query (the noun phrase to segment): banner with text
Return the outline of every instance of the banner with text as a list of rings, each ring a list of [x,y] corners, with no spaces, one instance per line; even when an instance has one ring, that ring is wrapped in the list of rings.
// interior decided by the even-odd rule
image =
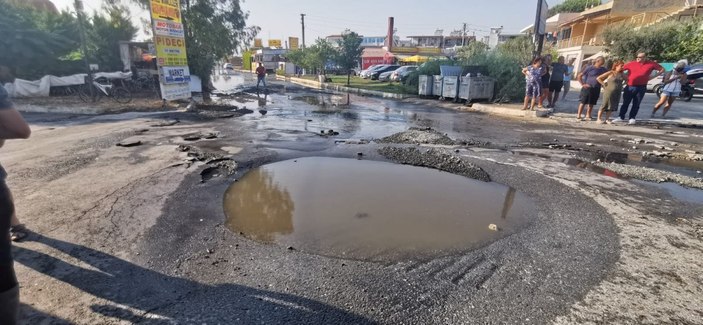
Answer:
[[[268,46],[271,47],[276,47],[280,48],[282,47],[282,43],[281,40],[277,39],[269,39],[268,42]]]

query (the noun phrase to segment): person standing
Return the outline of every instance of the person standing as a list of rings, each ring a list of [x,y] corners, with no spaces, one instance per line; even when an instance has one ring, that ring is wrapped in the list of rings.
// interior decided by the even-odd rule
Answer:
[[[545,72],[542,66],[542,58],[538,57],[533,60],[531,65],[523,69],[522,72],[526,78],[526,93],[524,101],[524,105],[523,110],[534,109],[537,102],[541,97],[541,91],[542,87],[541,83],[541,79]],[[531,105],[529,104],[531,99]]]
[[[623,94],[623,103],[619,112],[619,117],[612,122],[624,122],[631,102],[632,107],[629,113],[629,119],[628,124],[633,125],[636,123],[636,117],[640,107],[641,102],[646,92],[646,86],[649,81],[658,77],[665,72],[664,68],[656,62],[648,60],[645,52],[639,52],[635,60],[625,64],[623,70],[628,73],[627,80],[627,87],[625,87]],[[659,74],[652,76],[652,72],[656,70]]]
[[[13,325],[18,323],[19,305],[19,287],[14,270],[11,249],[11,240],[8,234],[10,230],[11,220],[14,213],[14,206],[10,192],[5,182],[6,174],[3,168],[0,165],[0,324],[4,324]],[[5,88],[0,83],[0,147],[4,144],[5,140],[22,138],[25,139],[30,136],[31,130],[20,114],[14,107]]]
[[[603,67],[605,61],[603,57],[597,57],[594,64],[588,67],[580,73],[578,74],[577,78],[581,84],[582,88],[580,94],[579,104],[577,114],[577,120],[581,121],[583,120],[581,116],[583,111],[584,106],[588,106],[587,111],[585,115],[587,120],[592,120],[592,109],[597,103],[601,90],[601,86],[596,79],[601,75],[607,72],[607,68]]]
[[[682,86],[688,81],[686,73],[684,72],[686,63],[682,61],[679,61],[673,70],[665,75],[663,79],[664,84],[659,102],[655,105],[650,118],[655,118],[655,114],[662,105],[666,104],[662,113],[662,117],[666,116],[666,115],[676,98],[680,95]]]
[[[267,88],[266,82],[265,77],[266,79],[266,69],[261,62],[259,62],[255,72],[257,76],[257,92],[259,87],[259,86],[262,82],[265,89],[266,88]]]
[[[552,61],[552,57],[549,53],[543,56],[542,65],[542,69],[545,71],[541,78],[541,95],[539,99],[539,103],[538,107],[543,109],[543,104],[544,100],[550,98],[550,91],[549,86],[550,80],[551,74],[550,76]]]
[[[549,85],[549,90],[550,94],[548,99],[550,108],[554,108],[559,98],[559,94],[564,86],[564,80],[568,72],[568,66],[564,63],[566,59],[562,56],[559,56],[557,62],[558,63],[553,64],[551,77]]]
[[[623,71],[624,62],[622,60],[618,60],[613,63],[611,70],[599,76],[597,80],[604,88],[603,96],[604,100],[598,114],[597,124],[602,124],[606,123],[611,124],[610,118],[611,112],[618,109],[619,103],[623,89],[623,85],[625,81]],[[605,111],[606,117],[603,121],[603,114]]]
[[[566,95],[569,93],[571,86],[571,79],[574,73],[574,64],[576,60],[576,58],[571,58],[568,64],[567,65],[568,69],[567,74],[564,78],[564,92],[563,90],[562,100],[565,100]]]

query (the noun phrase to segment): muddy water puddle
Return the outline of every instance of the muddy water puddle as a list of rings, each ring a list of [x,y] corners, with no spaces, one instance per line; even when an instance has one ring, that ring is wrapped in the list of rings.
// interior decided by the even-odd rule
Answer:
[[[516,232],[525,227],[537,211],[535,203],[523,193],[496,183],[486,183],[431,169],[364,160],[312,157],[284,161],[262,166],[249,172],[226,191],[224,201],[228,228],[249,238],[263,243],[280,245],[315,254],[352,259],[391,262],[411,258],[433,257],[469,249]],[[488,229],[491,224],[497,225],[498,231]]]

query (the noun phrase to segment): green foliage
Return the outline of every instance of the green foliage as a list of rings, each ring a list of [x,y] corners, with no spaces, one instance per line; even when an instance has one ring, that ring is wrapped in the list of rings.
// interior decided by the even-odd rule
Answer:
[[[581,12],[593,5],[600,5],[602,1],[598,0],[565,0],[564,2],[549,9],[549,17],[559,13],[576,13]]]
[[[68,54],[76,48],[77,44],[76,39],[63,35],[71,35],[73,26],[68,13],[62,13],[55,18],[51,18],[52,15],[34,10],[27,7],[15,7],[8,4],[4,0],[0,0],[0,49],[0,65],[9,67],[14,75],[21,78],[30,78],[40,76],[52,66],[58,64],[58,58]]]
[[[467,45],[462,47],[457,50],[457,57],[461,60],[465,62],[479,61],[484,60],[487,55],[488,55],[489,49],[488,45],[482,42],[471,42]]]
[[[96,12],[92,15],[92,25],[90,29],[86,31],[86,36],[88,47],[88,55],[92,62],[99,64],[100,69],[104,71],[118,71],[124,69],[120,57],[118,41],[130,41],[136,36],[137,28],[131,23],[128,8],[123,6],[113,5],[105,7],[105,16]]]
[[[534,46],[531,40],[527,37],[520,37],[508,41],[498,46],[494,50],[490,51],[479,46],[472,48],[464,47],[458,51],[458,56],[463,65],[480,66],[485,66],[488,75],[496,79],[496,98],[501,101],[506,100],[515,100],[524,96],[525,80],[520,70],[531,61],[533,54]]]
[[[360,46],[362,41],[361,37],[355,32],[351,32],[344,35],[341,41],[339,41],[339,53],[337,56],[337,63],[343,70],[347,71],[348,75],[351,74],[352,69],[356,67],[359,63],[361,59],[362,50],[363,50]]]
[[[634,58],[638,51],[645,51],[650,58],[661,62],[672,61],[677,61],[681,59],[688,59],[690,63],[703,61],[703,30],[701,30],[701,19],[687,22],[676,21],[666,22],[637,29],[629,25],[610,26],[604,30],[604,38],[612,58],[618,58],[628,60]]]
[[[338,52],[334,49],[330,43],[323,39],[318,38],[313,45],[302,49],[291,51],[287,54],[287,58],[296,65],[310,71],[318,71],[323,73],[326,65],[331,62],[336,62]]]

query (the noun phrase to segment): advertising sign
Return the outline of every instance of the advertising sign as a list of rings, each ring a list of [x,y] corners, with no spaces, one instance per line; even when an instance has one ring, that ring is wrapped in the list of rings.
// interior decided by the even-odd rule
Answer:
[[[294,50],[299,49],[299,39],[296,37],[289,37],[289,45],[290,49]]]
[[[254,47],[257,48],[262,48],[263,46],[263,44],[262,39],[258,38],[255,38],[254,41]]]
[[[162,98],[166,100],[186,99],[191,97],[190,84],[188,83],[179,83],[177,84],[161,84],[161,88]]]
[[[189,69],[187,66],[174,67],[170,66],[163,66],[162,71],[165,84],[184,83],[188,83],[191,79]]]
[[[160,19],[174,22],[181,23],[181,17],[179,5],[178,0],[151,0],[151,15],[153,19]]]
[[[161,66],[182,66],[187,65],[187,57],[185,45],[185,40],[182,38],[168,37],[155,35],[155,41],[157,56],[157,63]]]
[[[183,25],[180,23],[166,21],[158,19],[154,19],[154,27],[153,25],[155,35],[164,36],[183,38],[184,34]]]
[[[186,99],[191,97],[190,84],[191,78],[187,60],[186,46],[184,36],[184,30],[181,21],[180,0],[150,0],[152,24],[154,35],[154,43],[160,75],[159,81],[161,90],[162,98],[166,100]]]
[[[282,41],[278,39],[269,39],[268,42],[268,46],[271,47],[282,47]]]

